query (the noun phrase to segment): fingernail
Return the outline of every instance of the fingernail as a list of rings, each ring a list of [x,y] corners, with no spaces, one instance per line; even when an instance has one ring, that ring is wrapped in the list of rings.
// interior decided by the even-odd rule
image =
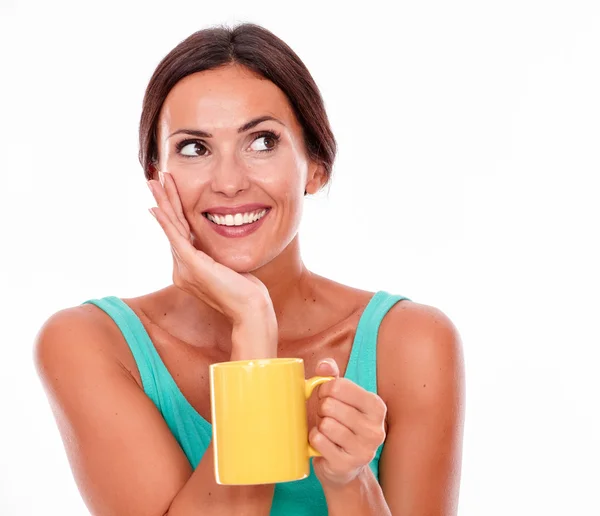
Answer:
[[[164,187],[165,181],[164,173],[161,171],[160,170],[158,174],[159,176],[159,180],[162,186]]]
[[[147,181],[147,185],[149,189],[152,193],[154,193],[153,191],[153,187],[151,181]]]
[[[153,217],[156,218],[156,216],[153,210],[153,208],[149,208],[148,210]]]
[[[324,364],[328,364],[333,367],[335,366],[333,359],[327,358],[325,358],[320,361],[318,365]]]

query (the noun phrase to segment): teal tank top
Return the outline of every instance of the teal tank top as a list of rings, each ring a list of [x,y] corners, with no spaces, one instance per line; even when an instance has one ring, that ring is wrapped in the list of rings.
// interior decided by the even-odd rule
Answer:
[[[99,299],[91,299],[83,302],[96,305],[110,316],[119,328],[127,342],[137,365],[145,393],[153,402],[159,411],[193,467],[197,467],[212,439],[212,425],[195,410],[184,396],[161,359],[141,321],[132,309],[118,297],[109,296]],[[384,316],[397,302],[409,298],[378,291],[371,299],[360,317],[344,377],[352,381],[368,391],[377,393],[376,356],[376,346],[379,327]],[[276,484],[270,516],[324,516],[328,514],[326,500],[320,483],[314,472],[311,459],[309,477],[302,480]],[[369,466],[378,480],[378,467],[383,445],[381,445]]]

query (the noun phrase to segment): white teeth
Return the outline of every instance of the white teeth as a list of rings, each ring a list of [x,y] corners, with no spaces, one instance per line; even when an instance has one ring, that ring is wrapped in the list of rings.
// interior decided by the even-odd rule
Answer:
[[[218,225],[235,226],[252,223],[263,217],[267,211],[267,209],[263,209],[252,213],[237,213],[234,215],[228,214],[224,216],[207,213],[207,218]]]

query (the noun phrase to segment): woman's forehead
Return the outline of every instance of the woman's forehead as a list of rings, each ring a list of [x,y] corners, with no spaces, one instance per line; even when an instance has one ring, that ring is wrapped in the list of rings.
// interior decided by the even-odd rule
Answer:
[[[237,129],[249,120],[260,116],[269,115],[279,119],[289,127],[296,125],[296,121],[287,98],[283,92],[273,83],[240,66],[229,66],[221,68],[199,72],[186,77],[174,86],[166,98],[161,111],[160,124],[164,128],[174,129],[183,127],[204,129],[210,131]]]

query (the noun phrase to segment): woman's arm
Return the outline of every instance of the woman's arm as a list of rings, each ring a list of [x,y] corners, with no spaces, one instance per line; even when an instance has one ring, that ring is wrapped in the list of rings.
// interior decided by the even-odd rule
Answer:
[[[401,302],[392,309],[381,324],[378,348],[378,367],[379,391],[388,405],[388,432],[380,463],[380,480],[387,503],[393,515],[430,516],[453,516],[457,514],[461,468],[462,442],[465,405],[465,388],[463,355],[460,337],[451,321],[438,309],[410,302]]]
[[[87,506],[93,515],[176,516],[192,514],[215,515],[268,515],[271,507],[273,486],[238,487],[217,485],[214,478],[212,445],[194,472],[187,459],[156,408],[114,354],[110,331],[98,324],[93,306],[83,305],[58,312],[48,320],[38,334],[35,347],[36,366],[55,416],[76,482]],[[238,337],[244,338],[244,330],[238,330]],[[257,337],[255,328],[252,336]]]
[[[365,467],[359,475],[349,483],[339,487],[333,486],[324,486],[324,492],[326,497],[328,508],[328,516],[389,516],[393,513],[391,513],[380,485],[369,467]]]
[[[462,433],[464,414],[464,369],[460,339],[453,325],[439,310],[410,302],[404,302],[395,306],[382,322],[378,337],[378,397],[343,377],[319,386],[318,424],[309,434],[310,443],[324,456],[314,458],[314,469],[323,487],[330,516],[386,516],[448,516],[455,515],[457,510],[461,462]],[[385,437],[385,446],[381,457],[379,470],[380,486],[368,466]],[[316,374],[339,376],[339,367],[333,361],[323,361],[317,365]]]

